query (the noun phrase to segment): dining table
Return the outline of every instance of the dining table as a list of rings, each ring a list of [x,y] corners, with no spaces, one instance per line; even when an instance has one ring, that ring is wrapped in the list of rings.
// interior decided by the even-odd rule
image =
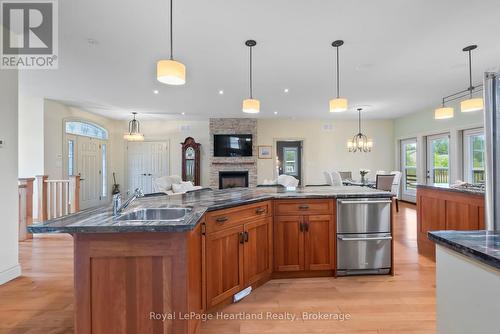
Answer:
[[[376,188],[376,181],[374,180],[366,180],[363,182],[359,180],[346,179],[342,181],[344,185],[349,186],[360,186],[365,187]]]

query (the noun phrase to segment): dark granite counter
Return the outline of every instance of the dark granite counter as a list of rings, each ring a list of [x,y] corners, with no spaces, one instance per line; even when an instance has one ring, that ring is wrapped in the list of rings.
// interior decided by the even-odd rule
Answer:
[[[500,231],[433,231],[428,233],[428,238],[438,244],[445,247],[453,250],[466,256],[495,268],[500,270]]]
[[[117,221],[112,215],[112,208],[108,205],[81,211],[75,214],[66,216],[40,223],[34,224],[28,227],[29,233],[109,233],[132,232],[182,232],[194,229],[205,212],[233,207],[273,199],[284,199],[359,198],[392,198],[392,193],[369,188],[352,186],[340,187],[320,186],[322,187],[312,187],[298,188],[294,191],[288,191],[283,188],[245,188],[222,190],[205,190],[181,195],[148,197],[140,198],[133,202],[123,213],[146,208],[163,208],[176,207],[191,208],[190,213],[181,221],[145,221],[137,222]]]
[[[417,188],[421,188],[432,189],[440,191],[446,191],[460,193],[483,197],[485,196],[485,194],[484,190],[480,190],[471,188],[456,188],[449,185],[437,184],[430,185],[424,184],[417,184]]]

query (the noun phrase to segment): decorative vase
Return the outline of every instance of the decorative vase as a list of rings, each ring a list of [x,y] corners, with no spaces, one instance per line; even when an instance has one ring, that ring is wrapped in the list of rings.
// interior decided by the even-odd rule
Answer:
[[[364,184],[366,183],[365,174],[361,174],[361,183]]]

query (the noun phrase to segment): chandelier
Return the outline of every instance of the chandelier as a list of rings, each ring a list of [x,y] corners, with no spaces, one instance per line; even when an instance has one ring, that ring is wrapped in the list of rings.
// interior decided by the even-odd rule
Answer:
[[[371,152],[371,150],[373,146],[373,141],[372,139],[368,139],[366,135],[362,133],[361,128],[361,114],[362,108],[357,108],[358,114],[358,134],[354,135],[352,139],[348,141],[348,144],[347,144],[349,152]]]

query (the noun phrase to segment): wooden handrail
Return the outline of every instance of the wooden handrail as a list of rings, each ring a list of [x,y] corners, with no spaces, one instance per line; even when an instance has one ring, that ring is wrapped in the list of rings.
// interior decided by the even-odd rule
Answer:
[[[71,176],[66,180],[59,180],[48,179],[48,175],[37,176],[38,196],[38,217],[39,221],[44,221],[80,211],[79,205],[80,176]]]
[[[31,225],[33,221],[33,183],[36,178],[18,178],[19,198],[19,241],[23,241],[32,238],[32,234],[26,232],[27,226]]]
[[[40,222],[44,221],[48,219],[47,204],[47,188],[45,184],[47,179],[48,179],[48,175],[37,175],[36,178],[37,182],[38,198],[38,221]]]

